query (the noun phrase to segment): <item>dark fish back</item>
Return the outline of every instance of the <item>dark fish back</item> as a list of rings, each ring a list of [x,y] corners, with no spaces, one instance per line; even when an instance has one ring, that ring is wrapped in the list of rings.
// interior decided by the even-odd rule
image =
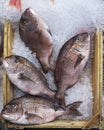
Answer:
[[[55,78],[57,86],[56,100],[57,99],[58,101],[58,105],[59,103],[62,108],[66,107],[65,106],[65,90],[72,87],[78,80],[79,77],[88,59],[90,47],[89,49],[90,40],[89,42],[89,37],[88,33],[82,33],[80,34],[79,34],[74,37],[73,37],[68,41],[64,44],[59,53],[56,63],[55,74]]]

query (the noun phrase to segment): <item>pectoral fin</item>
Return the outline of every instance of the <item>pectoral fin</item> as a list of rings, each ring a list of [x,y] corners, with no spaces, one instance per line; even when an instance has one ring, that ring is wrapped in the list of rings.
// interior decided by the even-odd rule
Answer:
[[[78,58],[74,66],[74,69],[79,65],[84,58],[86,56],[84,56],[80,54],[79,53]]]
[[[28,75],[23,74],[25,73],[20,73],[18,77],[18,79],[24,80],[28,80],[34,82],[29,76],[28,78]]]
[[[27,77],[22,73],[20,73],[18,77],[20,79],[27,80],[29,78]]]
[[[26,112],[25,114],[26,116],[26,120],[28,120],[30,122],[34,122],[34,120],[37,125],[38,123],[39,122],[43,122],[45,120],[43,118],[35,114],[30,113]]]

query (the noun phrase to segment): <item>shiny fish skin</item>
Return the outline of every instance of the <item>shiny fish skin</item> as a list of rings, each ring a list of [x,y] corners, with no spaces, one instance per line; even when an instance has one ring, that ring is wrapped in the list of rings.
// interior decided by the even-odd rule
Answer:
[[[25,92],[32,95],[47,95],[52,98],[54,98],[54,94],[56,94],[48,88],[48,85],[46,80],[44,76],[31,62],[24,58],[20,56],[13,55],[6,57],[3,61],[3,65],[6,70],[8,76],[11,82],[21,90],[24,92]]]
[[[90,50],[90,35],[86,32],[84,33],[79,34],[72,38],[64,44],[60,51],[56,62],[55,75],[55,79],[57,86],[57,90],[58,88],[56,95],[56,99],[57,99],[60,106],[60,107],[65,108],[65,90],[66,90],[71,87],[77,82],[82,71],[85,66],[87,61],[88,61]]]
[[[1,115],[2,117],[10,122],[17,124],[31,125],[32,124],[40,124],[53,121],[54,120],[58,117],[64,114],[69,114],[79,116],[81,116],[81,114],[77,109],[80,105],[82,103],[81,101],[77,102],[75,102],[71,104],[66,107],[66,111],[62,110],[64,109],[59,109],[56,111],[55,111],[53,102],[52,101],[45,98],[43,98],[36,96],[32,97],[34,96],[25,95],[25,96],[12,100],[11,102],[4,106],[3,111],[2,109]]]
[[[31,8],[27,8],[22,15],[20,20],[19,27],[19,33],[22,40],[25,44],[25,45],[29,47],[30,51],[31,49],[33,53],[36,52],[36,56],[40,63],[42,67],[44,73],[47,73],[50,68],[51,68],[49,64],[49,62],[52,52],[53,49],[52,44],[52,36],[50,31],[48,27],[43,20],[39,17],[37,13],[32,10]]]

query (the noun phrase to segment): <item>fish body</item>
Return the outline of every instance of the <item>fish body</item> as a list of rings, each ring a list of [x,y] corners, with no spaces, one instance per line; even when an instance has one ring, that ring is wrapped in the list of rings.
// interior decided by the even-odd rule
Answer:
[[[57,86],[58,91],[57,89],[56,97],[59,103],[59,105],[63,107],[64,109],[65,103],[65,90],[66,90],[71,87],[77,82],[82,71],[85,66],[87,61],[88,61],[90,50],[90,35],[86,32],[84,33],[79,34],[72,38],[64,44],[59,53],[56,63],[55,74],[55,78]]]
[[[20,56],[13,55],[6,57],[3,61],[3,65],[6,70],[6,72],[11,82],[21,90],[24,92],[25,92],[32,95],[47,95],[51,97],[52,98],[53,98],[55,93],[48,88],[48,85],[46,80],[43,74],[29,61],[25,58],[24,58]]]
[[[64,114],[69,114],[74,115],[81,116],[81,114],[77,109],[80,105],[83,102],[74,102],[74,103],[67,106],[66,111],[62,110],[64,109],[59,109],[56,111],[55,111],[53,102],[52,101],[45,98],[43,98],[36,96],[33,97],[33,96],[26,95],[24,96],[13,100],[5,106],[4,107],[1,113],[1,115],[2,117],[10,122],[18,124],[30,125],[33,124],[42,124],[48,122],[50,122],[54,120],[58,117]]]
[[[22,40],[25,44],[25,45],[29,47],[29,49],[36,53],[36,56],[40,63],[43,69],[43,72],[46,73],[47,73],[50,68],[49,61],[50,58],[52,53],[53,48],[52,45],[52,36],[50,31],[48,27],[43,20],[39,17],[37,13],[32,10],[31,8],[27,8],[22,15],[20,20],[19,27],[19,33]]]

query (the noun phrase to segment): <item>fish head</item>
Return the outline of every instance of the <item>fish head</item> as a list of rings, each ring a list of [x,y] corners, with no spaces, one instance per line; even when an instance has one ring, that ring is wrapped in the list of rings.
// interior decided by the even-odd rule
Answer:
[[[20,101],[14,100],[12,101],[6,105],[4,107],[2,111],[1,112],[1,117],[2,117],[7,120],[10,121],[18,121],[16,120],[20,119],[21,115],[22,117],[23,112],[22,105]]]
[[[86,32],[84,33],[78,34],[78,35],[74,37],[74,42],[73,49],[77,51],[78,52],[83,52],[81,53],[88,51],[89,51],[90,45],[90,35]]]
[[[3,59],[3,65],[7,72],[10,72],[15,74],[21,71],[22,69],[22,68],[26,62],[25,58],[19,56],[13,55],[6,57]]]
[[[37,21],[38,17],[37,14],[32,10],[34,9],[28,8],[27,8],[22,15],[20,21],[20,27],[21,29],[25,29],[27,27],[33,28],[37,26]]]

